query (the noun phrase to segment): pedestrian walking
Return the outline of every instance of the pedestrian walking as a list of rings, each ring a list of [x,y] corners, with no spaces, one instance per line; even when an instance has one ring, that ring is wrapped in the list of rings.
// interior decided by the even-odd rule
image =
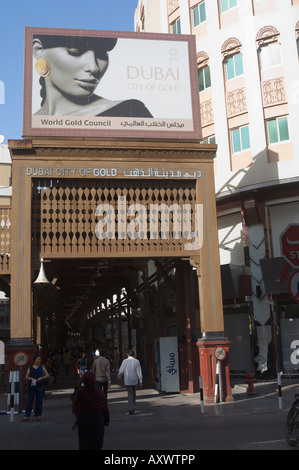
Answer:
[[[136,387],[139,381],[139,386],[142,387],[142,383],[143,379],[141,366],[139,360],[134,357],[134,353],[131,349],[128,353],[127,359],[123,360],[120,368],[118,374],[118,378],[120,381],[123,376],[124,378],[124,383],[127,388],[128,396],[128,408],[129,414],[133,414],[135,412],[136,396]]]
[[[35,356],[33,365],[27,369],[26,375],[26,379],[29,384],[28,396],[27,403],[25,411],[25,416],[22,421],[28,421],[31,415],[33,404],[35,398],[35,416],[39,421],[42,416],[42,407],[44,395],[44,380],[48,379],[49,375],[46,369],[42,364],[41,356]]]
[[[96,381],[95,374],[91,372],[85,372],[82,378],[82,385],[76,389],[72,396],[72,408],[76,418],[76,424],[78,431],[79,450],[101,450],[102,448],[104,437],[104,426],[109,426],[109,413],[107,399],[103,391],[96,387]]]
[[[91,368],[89,359],[87,357],[85,352],[83,352],[81,357],[77,362],[77,372],[80,377],[82,377],[84,373],[90,371]]]
[[[108,391],[108,387],[109,389],[111,385],[110,362],[105,356],[105,350],[101,349],[100,352],[100,356],[96,359],[94,361],[92,367],[92,372],[94,372],[96,377],[96,386],[103,390],[107,398]]]

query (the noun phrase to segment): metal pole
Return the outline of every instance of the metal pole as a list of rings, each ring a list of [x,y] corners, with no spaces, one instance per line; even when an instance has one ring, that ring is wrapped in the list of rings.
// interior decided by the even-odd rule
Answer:
[[[277,375],[278,379],[278,393],[279,405],[279,409],[282,409],[282,397],[281,380],[281,373],[280,371]]]
[[[10,422],[13,422],[14,420],[14,372],[10,372],[10,392],[9,397],[10,415]]]
[[[204,406],[203,389],[202,378],[200,375],[199,380],[200,393],[201,401],[201,412],[203,415],[205,411],[204,410]]]
[[[7,406],[8,404],[8,412],[6,413],[10,414],[10,422],[14,422],[15,406],[15,405],[19,405],[19,371],[12,371],[11,370],[9,379],[10,385],[10,392],[8,395]]]
[[[14,375],[15,387],[15,391],[14,395],[15,397],[14,402],[16,406],[17,404],[17,413],[19,410],[19,398],[20,392],[19,394],[20,386],[20,375],[19,370],[17,371],[15,371]]]
[[[218,374],[219,372],[219,394],[220,402],[224,401],[223,400],[222,395],[222,366],[220,361],[218,361],[219,369]]]
[[[218,395],[219,379],[219,361],[217,361],[216,364],[216,377],[215,388],[214,401],[215,405],[217,403]]]

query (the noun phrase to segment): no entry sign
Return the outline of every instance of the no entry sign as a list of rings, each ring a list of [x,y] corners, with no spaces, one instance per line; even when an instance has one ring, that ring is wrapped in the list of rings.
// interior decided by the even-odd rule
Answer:
[[[214,354],[216,358],[216,360],[221,361],[225,360],[226,354],[224,347],[220,346],[219,346],[215,348]]]
[[[22,352],[17,352],[14,356],[13,360],[14,360],[15,365],[20,366],[24,366],[26,365],[28,361],[28,357],[26,353]]]
[[[289,224],[285,229],[280,235],[281,253],[285,260],[295,268],[299,268],[299,224]]]

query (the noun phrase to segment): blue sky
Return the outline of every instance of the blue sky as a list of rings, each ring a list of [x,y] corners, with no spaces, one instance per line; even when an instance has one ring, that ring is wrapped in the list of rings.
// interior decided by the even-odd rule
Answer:
[[[4,144],[9,139],[22,139],[23,82],[24,36],[24,26],[101,30],[114,31],[134,31],[134,15],[138,0],[89,0],[84,2],[80,0],[48,0],[43,2],[35,0],[0,0],[0,16],[1,20],[0,33],[0,135],[4,136]],[[4,101],[2,92],[4,85]]]

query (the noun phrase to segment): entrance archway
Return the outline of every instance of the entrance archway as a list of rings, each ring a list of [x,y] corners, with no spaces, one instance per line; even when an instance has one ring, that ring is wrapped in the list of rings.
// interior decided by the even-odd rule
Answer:
[[[187,292],[189,284],[188,273],[193,265],[198,287],[200,332],[198,360],[205,375],[210,378],[214,374],[215,362],[210,352],[211,344],[229,345],[224,336],[213,166],[213,157],[217,146],[194,143],[128,142],[85,142],[37,141],[11,141],[10,148],[13,165],[13,199],[11,278],[11,346],[14,350],[19,345],[32,347],[32,286],[40,258],[49,259],[57,266],[61,260],[70,259],[70,267],[79,260],[84,260],[80,267],[91,262],[96,268],[102,263],[113,265],[113,259],[119,263],[129,258],[136,263],[149,259],[156,260],[159,272],[163,272],[162,259],[184,260],[183,276],[176,292]],[[186,343],[188,370],[188,388],[194,380],[191,339],[190,297],[186,296],[181,310],[184,315],[185,332],[189,339]],[[207,379],[206,398],[210,398],[213,386]],[[33,328],[38,336],[38,321]],[[229,382],[226,395],[231,396]]]

